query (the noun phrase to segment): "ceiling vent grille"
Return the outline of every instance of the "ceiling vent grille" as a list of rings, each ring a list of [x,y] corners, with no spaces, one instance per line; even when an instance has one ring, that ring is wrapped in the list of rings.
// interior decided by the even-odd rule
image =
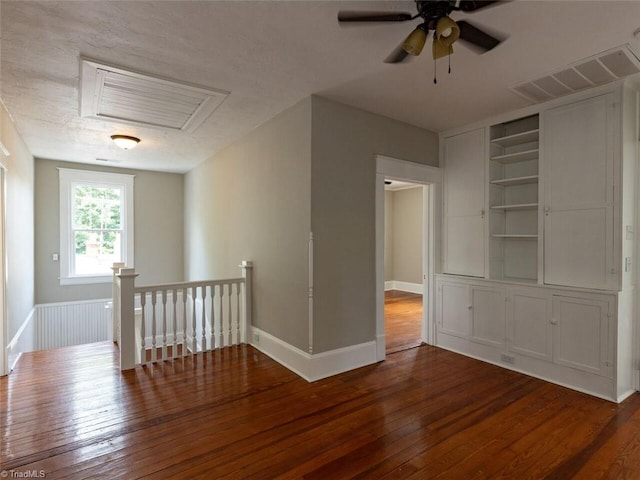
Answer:
[[[575,63],[558,71],[532,81],[521,83],[511,87],[514,92],[527,99],[536,103],[545,101],[595,86],[605,84],[640,72],[640,61],[631,50],[627,44]]]
[[[80,115],[84,117],[192,132],[196,130],[227,97],[228,92],[194,86],[140,74],[82,59],[80,107]]]

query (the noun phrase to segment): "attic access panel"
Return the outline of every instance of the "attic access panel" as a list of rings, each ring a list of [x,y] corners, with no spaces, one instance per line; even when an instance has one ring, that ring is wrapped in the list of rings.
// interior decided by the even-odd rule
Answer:
[[[195,131],[213,112],[228,95],[228,92],[186,84],[141,74],[83,59],[81,66],[80,115],[83,117],[191,132]]]

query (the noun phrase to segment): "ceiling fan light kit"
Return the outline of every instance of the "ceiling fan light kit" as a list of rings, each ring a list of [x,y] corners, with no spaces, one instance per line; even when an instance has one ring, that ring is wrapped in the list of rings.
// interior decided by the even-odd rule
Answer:
[[[404,42],[402,47],[405,52],[414,56],[418,56],[422,51],[427,39],[427,32],[422,24],[421,24],[412,31],[409,35]]]
[[[507,3],[496,0],[415,0],[417,13],[413,15],[406,12],[361,12],[343,11],[338,13],[338,22],[400,22],[413,20],[420,17],[421,22],[392,54],[387,57],[385,63],[399,63],[406,60],[408,55],[417,56],[421,53],[427,40],[429,31],[433,31],[433,38],[432,51],[434,60],[449,55],[453,53],[453,43],[460,40],[482,53],[491,50],[501,43],[500,39],[494,37],[464,20],[454,21],[449,15],[453,12],[473,13],[477,10],[494,4]]]
[[[460,37],[460,30],[455,22],[448,17],[443,17],[438,20],[434,35],[433,46],[433,56],[434,60],[451,54],[453,53],[453,43]]]

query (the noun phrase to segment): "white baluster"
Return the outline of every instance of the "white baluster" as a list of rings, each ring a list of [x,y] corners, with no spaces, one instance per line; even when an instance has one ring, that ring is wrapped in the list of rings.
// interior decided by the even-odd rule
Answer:
[[[188,327],[187,323],[188,319],[187,314],[187,307],[188,289],[183,287],[182,292],[182,328],[183,341],[182,344],[182,355],[183,357],[187,356],[187,331]]]
[[[202,317],[201,321],[202,329],[202,340],[201,351],[203,352],[207,351],[206,332],[206,308],[205,310],[206,302],[206,291],[207,287],[205,283],[201,286],[202,308]]]
[[[140,292],[141,312],[141,323],[140,327],[141,337],[141,356],[140,356],[142,364],[146,363],[146,307],[146,292]]]
[[[241,284],[236,282],[236,340],[235,344],[239,345],[241,342],[241,333],[240,326],[241,322],[240,307],[240,296]]]
[[[224,284],[219,284],[220,292],[219,312],[220,322],[220,348],[223,348],[225,346],[224,331],[224,315],[223,311],[224,297]]]
[[[156,321],[157,323],[156,308],[156,303],[157,299],[156,297],[157,291],[151,291],[152,315],[151,334],[152,338],[151,341],[152,345],[151,358],[151,362],[155,363],[157,360],[156,338],[157,332],[157,328]]]
[[[163,288],[162,293],[162,304],[163,322],[162,331],[163,336],[162,341],[162,360],[167,360],[167,290]]]
[[[178,292],[177,288],[172,290],[173,304],[173,336],[172,355],[172,359],[177,357],[177,324],[178,320],[177,311],[177,300]]]
[[[192,354],[196,354],[198,350],[197,349],[197,334],[196,330],[197,328],[196,309],[197,291],[197,287],[193,285],[192,290]]]
[[[220,345],[218,339],[218,332],[220,331],[216,325],[216,286],[211,284],[211,307],[210,311],[211,315],[211,350],[217,349]]]
[[[228,287],[228,314],[229,318],[228,329],[228,343],[229,345],[233,345],[232,328],[232,323],[233,318],[232,311],[232,288],[233,284],[229,282]]]

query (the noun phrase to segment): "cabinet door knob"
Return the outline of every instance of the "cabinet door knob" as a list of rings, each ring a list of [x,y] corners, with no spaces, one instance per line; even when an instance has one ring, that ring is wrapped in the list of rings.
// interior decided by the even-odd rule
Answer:
[[[472,308],[471,304],[470,306],[469,304],[468,309],[471,310]]]
[[[550,321],[551,324],[553,325],[557,325],[558,323],[558,321],[554,318],[553,317]]]
[[[545,207],[544,210],[545,215],[548,216],[548,215],[550,211],[550,207]]]

